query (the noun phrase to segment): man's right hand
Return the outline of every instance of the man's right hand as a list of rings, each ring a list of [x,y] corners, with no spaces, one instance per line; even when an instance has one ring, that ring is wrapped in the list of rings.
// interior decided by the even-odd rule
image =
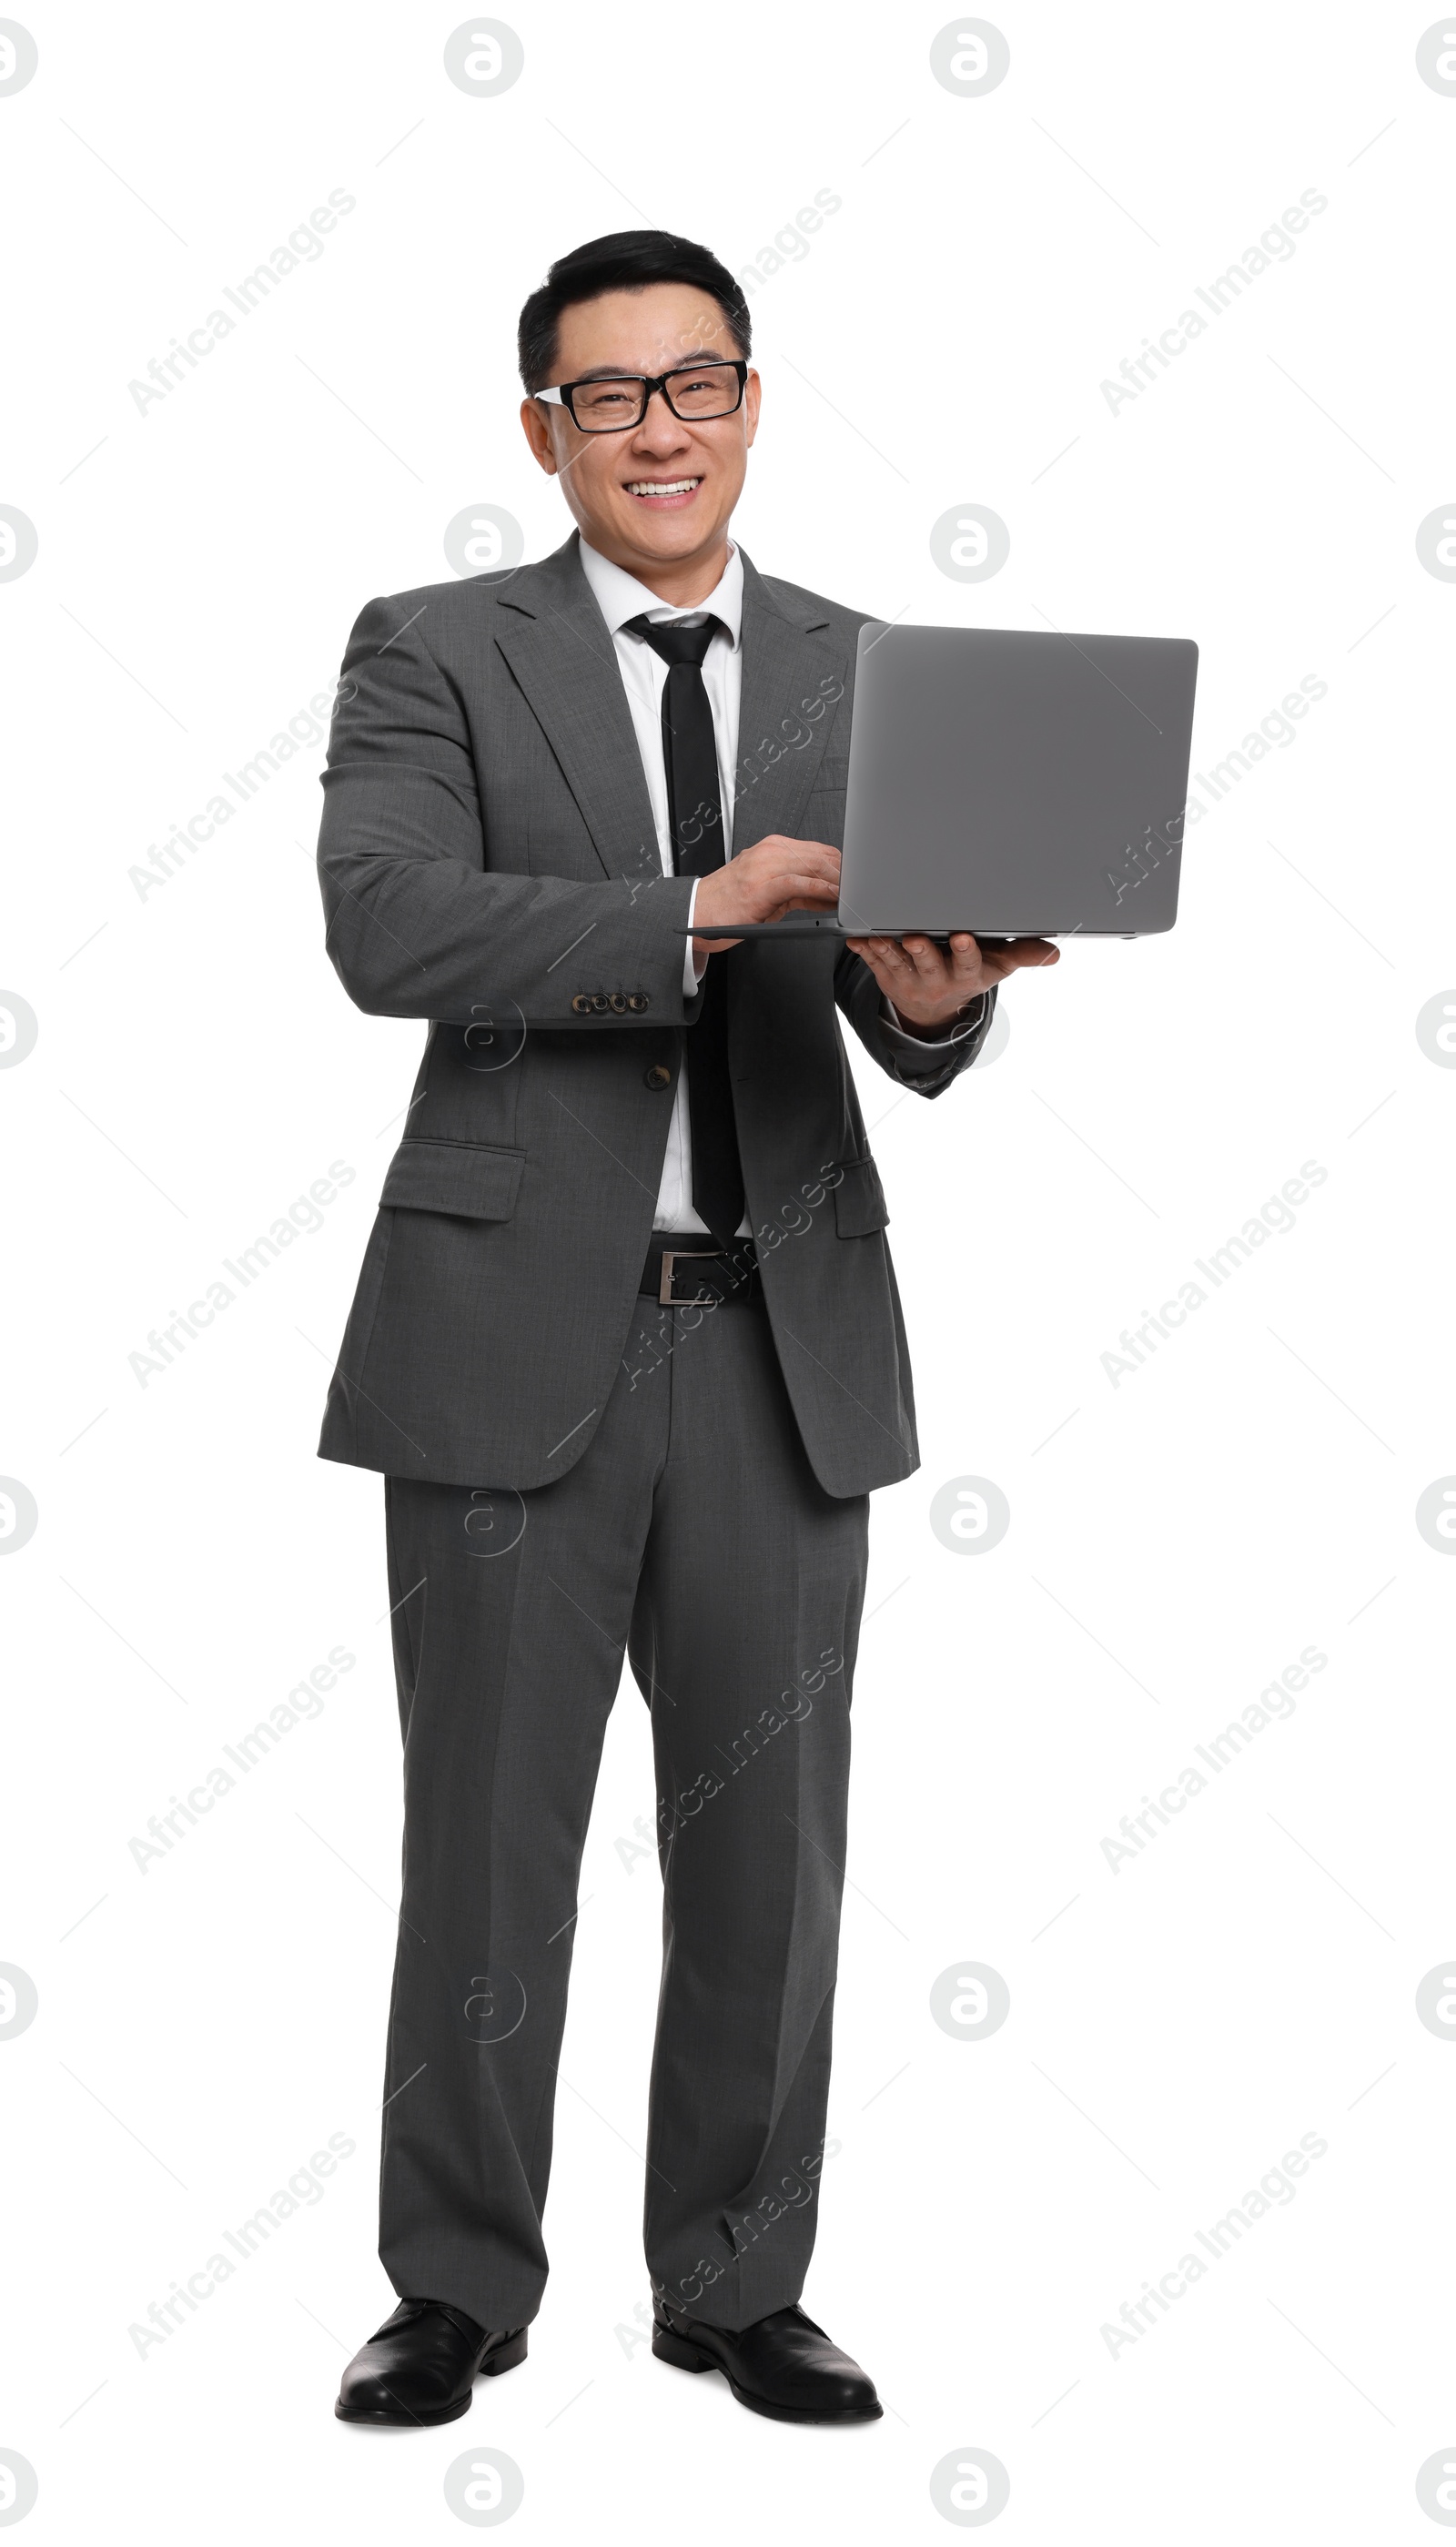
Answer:
[[[770,834],[701,879],[694,904],[694,922],[714,923],[773,922],[793,910],[833,911],[838,905],[840,852],[828,844]],[[701,975],[708,956],[741,941],[731,938],[704,939],[694,936],[694,960]]]

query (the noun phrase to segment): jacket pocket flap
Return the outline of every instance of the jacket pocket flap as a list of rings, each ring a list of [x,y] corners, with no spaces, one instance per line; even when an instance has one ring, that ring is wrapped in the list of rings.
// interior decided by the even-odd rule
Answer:
[[[868,1235],[887,1226],[889,1218],[887,1201],[876,1165],[872,1158],[841,1162],[841,1179],[834,1190],[837,1235],[842,1238]]]
[[[382,1205],[475,1219],[495,1220],[508,1218],[514,1210],[525,1158],[524,1152],[407,1137],[388,1167],[381,1197]]]

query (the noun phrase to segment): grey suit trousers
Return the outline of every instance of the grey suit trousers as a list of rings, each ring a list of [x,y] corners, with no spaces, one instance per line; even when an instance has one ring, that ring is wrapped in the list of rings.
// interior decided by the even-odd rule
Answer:
[[[405,1784],[404,1881],[388,2044],[382,2165],[381,2256],[398,2294],[446,2300],[496,2330],[535,2317],[548,2270],[543,2226],[580,1859],[604,1734],[626,1652],[651,1714],[664,1909],[662,1976],[649,2110],[643,2238],[654,2289],[706,2321],[734,2328],[798,2300],[813,2244],[823,2143],[845,1831],[851,1687],[865,1577],[869,1497],[831,1497],[811,1469],[760,1305],[670,1311],[642,1299],[619,1373],[587,1449],[565,1475],[528,1492],[386,1478],[387,1532]]]

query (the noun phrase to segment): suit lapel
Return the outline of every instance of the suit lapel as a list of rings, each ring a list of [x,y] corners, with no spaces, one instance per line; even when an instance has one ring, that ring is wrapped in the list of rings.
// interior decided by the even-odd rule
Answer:
[[[656,868],[656,834],[639,748],[613,643],[580,566],[575,533],[554,556],[517,573],[500,595],[495,640],[544,731],[580,811],[606,874],[640,876],[643,847]]]
[[[790,618],[743,552],[742,678],[732,835],[735,852],[774,833],[795,836],[797,823],[820,760],[831,716],[826,705],[815,718],[806,712],[831,694],[820,687],[826,680],[843,692],[848,666],[822,631],[827,626],[821,617]]]
[[[744,553],[741,696],[732,834],[735,854],[774,833],[798,837],[804,807],[819,767],[836,698],[846,689],[849,675],[843,650],[830,640],[822,613],[801,602],[796,617],[775,597]],[[738,1091],[740,1134],[751,1117],[753,1076],[764,1050],[772,1050],[786,1003],[800,1010],[818,997],[832,1004],[832,946],[797,941],[777,946],[751,940],[720,959],[727,965],[729,1049]],[[807,712],[822,702],[818,715]]]

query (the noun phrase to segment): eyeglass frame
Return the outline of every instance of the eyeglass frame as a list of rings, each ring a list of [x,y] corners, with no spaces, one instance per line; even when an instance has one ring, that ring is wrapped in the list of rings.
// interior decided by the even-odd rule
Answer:
[[[536,399],[563,407],[580,433],[591,435],[635,430],[643,423],[652,396],[660,392],[673,418],[691,425],[700,420],[681,414],[673,403],[667,388],[668,381],[686,374],[699,374],[709,369],[730,370],[736,374],[738,395],[732,406],[700,419],[703,423],[715,422],[741,410],[750,364],[743,358],[711,358],[699,364],[679,364],[661,376],[604,373],[531,393]],[[575,390],[617,382],[641,384],[643,394],[639,415],[624,424],[603,426],[580,423],[572,401]]]

